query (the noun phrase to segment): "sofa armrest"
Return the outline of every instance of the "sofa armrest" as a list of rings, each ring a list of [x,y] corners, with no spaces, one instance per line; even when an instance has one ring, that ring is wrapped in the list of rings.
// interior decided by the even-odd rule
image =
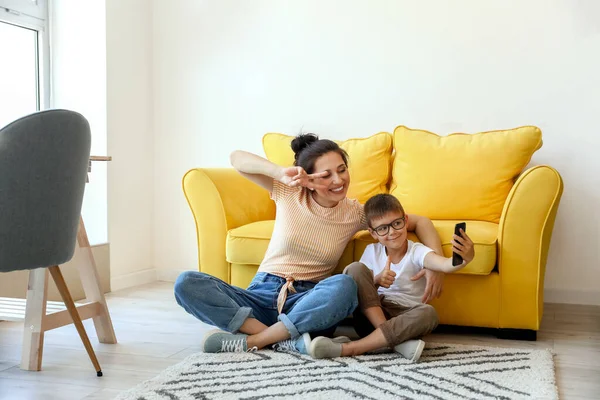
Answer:
[[[230,265],[226,260],[226,238],[228,230],[253,222],[275,218],[275,204],[270,198],[268,191],[245,178],[232,168],[196,168],[189,171],[184,175],[182,183],[185,196],[192,211],[196,224],[198,247],[199,270],[214,276],[230,283]]]
[[[501,303],[499,321],[501,329],[505,327],[538,330],[543,312],[543,292],[546,261],[555,219],[563,189],[562,178],[556,170],[548,166],[536,166],[527,170],[518,178],[505,203],[500,221],[498,239],[498,265],[501,284]]]

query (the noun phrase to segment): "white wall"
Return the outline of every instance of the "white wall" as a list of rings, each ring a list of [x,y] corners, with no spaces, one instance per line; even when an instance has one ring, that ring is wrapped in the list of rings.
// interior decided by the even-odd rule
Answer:
[[[154,173],[154,140],[152,124],[152,6],[145,0],[106,0],[106,59],[108,154],[113,157],[108,169],[108,235],[110,243],[111,285],[113,290],[156,280],[152,251],[153,247]]]
[[[270,130],[294,134],[304,128],[331,138],[363,137],[402,124],[445,134],[456,131],[473,132],[534,124],[543,129],[544,147],[535,154],[532,164],[550,164],[559,170],[565,180],[565,190],[555,227],[546,276],[546,300],[600,304],[599,233],[600,170],[598,120],[600,108],[600,2],[560,0],[498,1],[319,1],[286,2],[274,1],[153,1],[153,63],[155,151],[154,164],[154,259],[161,278],[174,277],[180,270],[197,268],[194,221],[185,201],[180,184],[183,174],[192,167],[228,166],[228,154],[237,147],[262,154],[261,136]]]
[[[90,123],[92,137],[91,154],[99,156],[106,155],[107,147],[106,112],[106,26],[104,1],[53,0],[50,9],[50,31],[52,80],[51,85],[51,107],[70,109],[81,113]],[[103,162],[94,162],[85,193],[82,211],[89,240],[92,245],[107,243],[107,165]]]

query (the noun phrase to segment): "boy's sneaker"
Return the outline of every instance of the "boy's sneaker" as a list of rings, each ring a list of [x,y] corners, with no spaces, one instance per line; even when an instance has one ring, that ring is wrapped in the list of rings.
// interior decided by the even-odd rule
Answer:
[[[338,336],[331,339],[331,340],[336,343],[347,343],[352,341],[349,337],[345,336]]]
[[[257,346],[250,349],[247,348],[247,334],[234,334],[220,330],[211,330],[204,337],[201,346],[205,353],[236,352],[248,352],[257,351]]]
[[[350,341],[347,337],[343,337],[332,339],[325,337],[321,336],[312,340],[309,348],[309,352],[312,357],[316,359],[329,358],[333,358],[340,357],[342,352],[342,344]],[[347,338],[347,341],[341,338]]]
[[[405,358],[412,362],[416,362],[420,357],[425,346],[425,341],[416,339],[418,340],[409,340],[394,346],[394,351],[401,354]]]
[[[281,352],[294,352],[304,354],[308,354],[308,349],[311,342],[311,338],[309,333],[305,333],[296,339],[287,339],[273,344],[272,347],[274,351]]]

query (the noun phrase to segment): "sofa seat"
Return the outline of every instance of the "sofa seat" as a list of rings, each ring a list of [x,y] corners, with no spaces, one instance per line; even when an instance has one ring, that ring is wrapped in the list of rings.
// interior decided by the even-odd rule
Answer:
[[[264,257],[274,228],[274,220],[267,220],[250,223],[228,231],[226,241],[226,260],[233,265],[259,266]],[[467,266],[456,274],[481,275],[489,275],[496,265],[498,224],[480,221],[466,221],[469,237],[473,240],[477,257]],[[361,231],[355,235],[354,239],[349,243],[342,256],[336,272],[340,272],[347,265],[353,261],[359,260],[367,245],[375,241],[367,231]],[[434,225],[440,236],[445,256],[450,257],[452,253],[451,241],[455,224],[462,221],[444,220],[433,220]],[[409,233],[409,240],[419,241],[413,233]]]

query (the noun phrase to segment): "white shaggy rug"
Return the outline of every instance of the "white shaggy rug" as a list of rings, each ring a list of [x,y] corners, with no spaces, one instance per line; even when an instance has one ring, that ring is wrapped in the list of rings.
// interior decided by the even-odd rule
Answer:
[[[397,354],[389,353],[323,360],[314,360],[308,356],[288,353],[278,353],[268,350],[252,353],[195,354],[162,372],[159,376],[118,395],[117,400],[252,399],[438,399],[548,399],[558,399],[552,353],[548,350],[482,347],[428,343],[419,362],[412,364]]]

